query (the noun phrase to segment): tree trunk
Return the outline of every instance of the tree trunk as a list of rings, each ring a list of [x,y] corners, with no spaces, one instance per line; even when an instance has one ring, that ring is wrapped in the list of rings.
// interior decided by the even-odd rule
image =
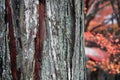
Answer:
[[[5,15],[6,17],[5,6],[5,0],[0,0],[0,80],[11,80],[12,78],[11,73],[10,62],[11,60],[10,59],[9,48],[9,44],[8,46],[9,40],[8,35],[9,31],[8,28],[9,28],[7,24],[6,25],[6,20],[4,19],[6,19]]]
[[[86,80],[85,69],[85,64],[84,43],[84,23],[83,0],[5,0],[7,1],[1,0],[0,4],[0,13],[3,15],[0,15],[0,24],[1,22],[0,32],[0,80]]]
[[[46,23],[46,36],[44,44],[43,54],[42,57],[41,76],[43,80],[85,80],[85,72],[84,51],[83,47],[84,41],[83,41],[84,23],[83,5],[83,1],[81,0],[68,0],[70,1],[62,0],[56,0],[50,1],[52,0],[46,0],[46,16],[47,14]]]

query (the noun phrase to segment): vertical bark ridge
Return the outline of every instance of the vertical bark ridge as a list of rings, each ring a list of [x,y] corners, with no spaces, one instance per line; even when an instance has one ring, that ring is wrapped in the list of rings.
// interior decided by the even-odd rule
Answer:
[[[73,59],[72,66],[72,80],[86,80],[85,69],[85,59],[84,44],[84,15],[83,6],[84,8],[83,0],[75,0],[74,3],[75,7],[74,11],[75,9],[75,36],[74,51],[73,56],[72,61]],[[77,66],[80,65],[82,66]]]
[[[16,44],[14,35],[14,31],[12,17],[12,13],[10,4],[10,0],[7,0],[6,3],[6,7],[7,11],[6,9],[7,13],[7,21],[9,29],[9,36],[10,40],[9,45],[10,55],[11,63],[11,67],[13,80],[16,80],[17,78],[17,74],[16,76],[17,71],[16,58],[17,52],[16,48]]]
[[[16,57],[17,71],[17,80],[21,80],[21,69],[22,71],[21,66],[22,66],[21,63],[22,61],[21,56],[22,52],[21,54],[22,50],[22,46],[20,34],[21,33],[20,28],[20,22],[19,24],[20,20],[20,5],[22,4],[21,1],[22,0],[11,0],[11,3],[12,15],[15,15],[11,17],[13,18],[12,21],[13,19],[14,31],[16,43],[16,47],[17,53]]]
[[[37,29],[39,24],[38,23],[38,10],[39,0],[23,0],[23,2],[22,2],[24,5],[21,4],[20,17],[21,18],[20,21],[21,19],[20,24],[21,24],[20,27],[22,32],[21,35],[22,49],[23,47],[22,52],[22,69],[21,80],[32,80],[34,79],[35,63],[35,42],[36,34],[38,29]]]
[[[35,67],[34,76],[34,80],[41,80],[41,76],[40,78],[41,75],[40,72],[41,62],[43,47],[44,37],[45,33],[44,35],[45,31],[45,4],[44,0],[39,0],[38,10],[39,18],[39,25],[35,40]]]

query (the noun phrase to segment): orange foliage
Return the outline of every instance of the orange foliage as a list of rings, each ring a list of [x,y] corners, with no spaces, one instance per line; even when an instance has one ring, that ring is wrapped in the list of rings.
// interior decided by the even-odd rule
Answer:
[[[108,57],[100,62],[94,61],[89,60],[86,64],[86,67],[90,69],[92,71],[96,71],[97,66],[98,67],[105,71],[106,71],[111,74],[113,74],[120,73],[120,43],[117,42],[119,42],[120,40],[118,39],[116,39],[114,40],[112,35],[108,36],[111,38],[108,39],[103,36],[104,35],[97,33],[96,35],[95,33],[93,34],[89,32],[85,32],[84,37],[85,35],[85,41],[86,39],[85,45],[90,44],[86,41],[91,41],[96,43],[96,44],[100,46],[101,49],[106,49],[106,54],[107,52]],[[117,43],[119,44],[114,44]]]

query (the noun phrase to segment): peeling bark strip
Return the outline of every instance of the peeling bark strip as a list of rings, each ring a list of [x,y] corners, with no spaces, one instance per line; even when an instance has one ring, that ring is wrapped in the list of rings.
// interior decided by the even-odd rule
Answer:
[[[16,80],[17,79],[16,75],[17,71],[16,58],[17,52],[16,48],[16,44],[14,35],[14,31],[12,17],[12,13],[10,4],[10,0],[6,0],[6,7],[7,11],[6,9],[7,13],[7,21],[9,28],[9,36],[10,40],[9,45],[10,55],[11,63],[11,67],[13,80]]]
[[[44,35],[45,31],[45,4],[44,0],[39,0],[38,10],[39,18],[39,25],[35,40],[35,67],[34,76],[34,80],[41,80],[41,76],[40,72],[41,68],[40,69],[41,65],[41,61],[43,48],[44,38],[45,33]]]

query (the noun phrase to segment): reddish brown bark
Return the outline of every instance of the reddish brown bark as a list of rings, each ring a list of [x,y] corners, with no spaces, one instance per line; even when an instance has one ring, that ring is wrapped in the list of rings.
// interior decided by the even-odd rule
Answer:
[[[39,24],[38,31],[36,35],[35,44],[35,69],[34,76],[34,80],[41,80],[40,77],[40,70],[41,60],[43,48],[44,37],[45,31],[45,23],[44,25],[45,19],[45,5],[44,0],[42,1],[40,1],[38,7],[39,20]]]
[[[14,31],[12,17],[12,13],[10,5],[10,0],[6,0],[6,8],[7,16],[6,14],[7,20],[8,25],[9,23],[9,36],[10,40],[9,45],[10,54],[11,64],[11,68],[13,80],[16,80],[17,78],[16,74],[17,72],[16,58],[17,51],[16,48],[16,44],[14,35]]]

